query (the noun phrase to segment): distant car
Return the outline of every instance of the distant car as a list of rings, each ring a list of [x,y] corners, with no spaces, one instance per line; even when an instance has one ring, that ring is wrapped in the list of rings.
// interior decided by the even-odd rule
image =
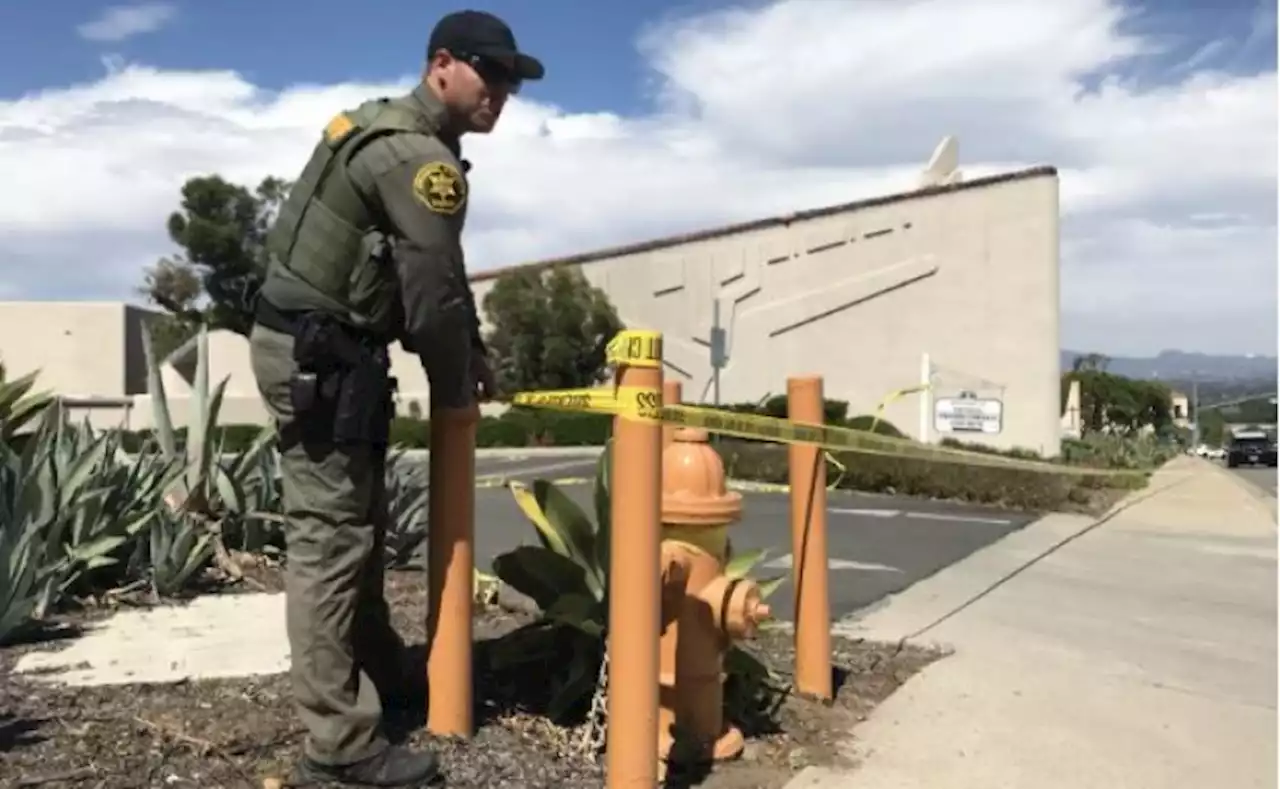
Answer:
[[[1228,467],[1233,468],[1244,464],[1251,465],[1265,465],[1271,467],[1277,467],[1277,445],[1275,440],[1264,433],[1244,433],[1233,436],[1227,450],[1226,462]]]
[[[1211,447],[1205,444],[1201,444],[1190,450],[1189,453],[1202,458],[1211,459],[1223,459],[1226,455],[1226,450],[1220,447]]]

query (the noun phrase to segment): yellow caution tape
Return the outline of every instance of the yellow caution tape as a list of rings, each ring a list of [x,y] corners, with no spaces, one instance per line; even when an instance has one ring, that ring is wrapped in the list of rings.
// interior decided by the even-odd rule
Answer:
[[[549,390],[516,393],[507,401],[514,405],[574,412],[611,414],[635,421],[652,424],[662,421],[662,396],[660,390],[652,387],[620,386],[616,382],[614,386],[589,389]],[[662,336],[660,332],[648,330],[625,330],[618,333],[606,346],[606,362],[611,366],[660,367],[662,363]]]
[[[618,387],[564,390],[550,390],[517,393],[511,397],[510,404],[563,411],[610,414],[645,423],[655,423],[663,421],[663,409],[661,391],[647,387],[619,386]]]
[[[1094,476],[1146,475],[1148,470],[1108,470],[1066,466],[1049,462],[1027,460],[924,444],[907,439],[884,436],[873,432],[820,424],[806,424],[778,418],[684,405],[663,405],[660,391],[652,388],[614,386],[589,389],[553,390],[515,393],[508,402],[514,405],[582,413],[610,414],[634,421],[698,428],[713,433],[787,444],[809,444],[826,449],[1046,473]],[[616,368],[624,366],[662,367],[663,339],[660,332],[649,330],[623,330],[606,345],[606,362]]]
[[[648,330],[622,330],[606,345],[606,362],[611,365],[619,366],[650,367],[660,367],[662,362],[663,340],[660,332]]]
[[[660,393],[637,387],[602,388],[516,393],[509,402],[514,405],[584,413],[604,413],[644,422],[703,429],[711,433],[768,441],[775,443],[815,445],[825,449],[1036,472],[1088,476],[1144,475],[1148,471],[1096,469],[1020,459],[918,443],[909,439],[886,436],[866,431],[829,425],[801,423],[767,416],[745,414],[689,405],[660,405]]]

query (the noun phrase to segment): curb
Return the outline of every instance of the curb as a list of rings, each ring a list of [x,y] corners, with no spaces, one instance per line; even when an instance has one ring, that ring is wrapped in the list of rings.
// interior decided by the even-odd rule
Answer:
[[[1277,522],[1280,518],[1280,503],[1273,497],[1233,474],[1227,469],[1217,464],[1197,457],[1197,461],[1208,466],[1216,473],[1226,477],[1234,485],[1262,507],[1268,514],[1273,528],[1280,527]]]
[[[589,457],[597,457],[604,447],[588,446],[572,446],[568,447],[521,447],[505,448],[499,447],[477,448],[474,455],[478,459],[518,459]],[[410,460],[429,459],[431,450],[423,448],[402,449],[395,452],[403,459]]]
[[[742,492],[786,494],[790,492],[790,486],[783,484],[730,479],[725,482],[728,489]],[[520,473],[510,475],[504,474],[487,475],[476,478],[476,489],[488,489],[506,486],[508,481],[529,475]],[[585,485],[594,484],[594,477],[574,477],[552,478],[547,481],[558,487]]]

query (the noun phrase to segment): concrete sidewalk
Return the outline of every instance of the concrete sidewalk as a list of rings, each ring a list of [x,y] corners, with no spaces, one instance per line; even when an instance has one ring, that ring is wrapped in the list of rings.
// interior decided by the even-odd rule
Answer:
[[[1050,516],[926,580],[856,620],[840,623],[841,633],[879,640],[946,644],[956,651],[908,682],[855,731],[851,747],[861,765],[849,773],[811,768],[791,782],[796,789],[1003,789],[1206,787],[1233,789],[1277,786],[1277,554],[1274,516],[1260,500],[1211,463],[1180,457],[1155,476],[1150,487],[1126,500],[1101,521],[1071,516]]]

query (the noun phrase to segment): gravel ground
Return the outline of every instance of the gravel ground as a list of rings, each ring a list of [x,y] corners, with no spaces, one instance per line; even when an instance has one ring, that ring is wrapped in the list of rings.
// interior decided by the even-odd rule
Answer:
[[[301,748],[302,732],[292,709],[285,675],[172,684],[71,688],[13,675],[12,669],[20,654],[37,646],[29,644],[0,649],[0,785],[108,789],[168,787],[177,788],[261,787],[266,777],[288,777]],[[774,715],[742,722],[749,741],[743,759],[719,766],[707,776],[671,775],[668,786],[698,786],[707,789],[778,789],[804,766],[842,763],[840,744],[873,707],[940,654],[917,649],[846,641],[834,639],[838,696],[830,706],[784,694]],[[397,737],[416,743],[432,743],[442,754],[449,787],[552,789],[604,786],[601,767],[581,757],[558,756],[577,731],[550,725],[530,702],[533,683],[516,683],[485,670],[485,643],[527,620],[524,616],[491,609],[477,616],[477,732],[469,742],[442,741],[424,733],[421,718],[395,722]],[[394,572],[388,576],[387,591],[400,632],[421,654],[425,619],[423,576],[412,572]],[[790,637],[782,631],[764,631],[750,646],[769,664],[784,674],[792,662]],[[69,627],[110,613],[98,609],[64,616]],[[257,573],[260,585],[279,588],[270,571]]]

